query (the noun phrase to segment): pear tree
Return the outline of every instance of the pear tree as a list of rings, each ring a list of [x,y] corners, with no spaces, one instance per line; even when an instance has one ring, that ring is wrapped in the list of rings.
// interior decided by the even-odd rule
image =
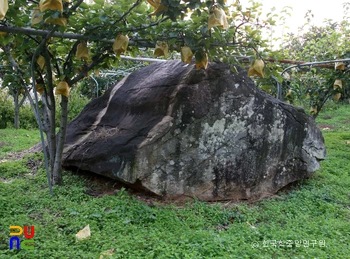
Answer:
[[[9,64],[9,57],[13,58],[12,66],[13,72],[18,76],[20,88],[27,97],[31,98],[31,90],[34,94],[32,105],[40,127],[49,185],[62,184],[62,156],[69,111],[68,102],[70,93],[76,84],[93,72],[119,66],[123,61],[122,56],[127,55],[135,57],[152,55],[157,58],[166,59],[180,59],[187,64],[193,62],[197,69],[207,69],[209,60],[246,65],[246,60],[241,59],[242,56],[252,56],[258,59],[254,64],[255,73],[263,75],[260,51],[266,54],[269,50],[268,40],[263,37],[263,30],[271,28],[275,22],[273,16],[261,19],[261,4],[251,0],[248,6],[242,6],[239,1],[233,1],[229,4],[224,0],[203,1],[191,0],[149,0],[145,1],[103,0],[84,1],[80,0],[18,0],[9,3],[5,0],[0,2],[0,44],[7,50],[8,56],[3,50],[3,63]],[[58,132],[55,126],[57,105],[61,106],[60,126]]]

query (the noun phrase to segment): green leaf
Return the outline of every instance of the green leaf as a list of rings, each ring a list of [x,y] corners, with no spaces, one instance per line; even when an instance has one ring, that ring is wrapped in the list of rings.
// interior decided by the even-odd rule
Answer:
[[[89,5],[84,2],[82,3],[81,3],[79,7],[83,9],[88,9],[89,7]]]
[[[102,215],[99,213],[94,213],[90,215],[91,217],[102,218]]]
[[[99,16],[99,19],[104,22],[108,20],[108,17],[104,15],[100,15],[102,16]]]
[[[266,92],[267,92],[271,91],[272,87],[271,85],[261,85],[260,88]]]
[[[51,16],[53,18],[57,18],[62,14],[58,11],[54,12]]]
[[[206,5],[209,9],[213,4],[213,1],[206,1]]]
[[[104,2],[106,1],[103,0],[94,0],[95,3],[101,6],[104,6]]]

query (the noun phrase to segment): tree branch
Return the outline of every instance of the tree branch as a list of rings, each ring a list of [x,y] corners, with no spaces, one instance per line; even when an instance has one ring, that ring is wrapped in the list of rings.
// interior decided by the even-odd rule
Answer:
[[[71,39],[89,41],[100,42],[105,43],[112,44],[114,43],[114,39],[102,39],[95,36],[89,36],[80,34],[70,33],[53,32],[50,36],[53,37],[67,39]],[[28,35],[47,36],[50,32],[51,31],[45,30],[40,30],[29,28],[10,27],[6,26],[0,26],[0,32],[6,32],[10,33]],[[129,46],[135,46],[137,45],[141,47],[154,47],[154,43],[144,42],[140,44],[139,45],[137,41],[130,40],[129,42]],[[155,26],[159,23],[158,22],[156,23],[150,24],[150,26],[146,26],[141,28],[136,28],[128,30],[126,31],[136,31],[145,29],[147,27]]]
[[[136,3],[134,3],[132,7],[117,20],[113,23],[113,27],[115,25],[124,19],[134,8],[138,6],[141,2],[140,0],[137,0]]]
[[[63,64],[63,72],[64,74],[68,66],[72,65],[72,57],[75,52],[76,52],[78,44],[81,42],[77,41],[76,41],[68,54],[64,63]]]
[[[131,28],[126,30],[122,30],[122,32],[134,32],[146,29],[152,27],[156,26],[165,21],[170,19],[170,17],[166,17],[162,19],[157,21],[158,22],[153,22],[146,26],[142,26],[135,28]],[[129,44],[130,46],[130,41]]]
[[[78,0],[76,4],[72,6],[69,10],[69,13],[74,12],[83,2],[83,0]]]
[[[101,55],[100,57],[93,59],[93,61],[87,66],[74,78],[68,82],[67,83],[71,86],[72,86],[77,82],[86,76],[86,74],[102,61],[110,55],[106,54],[105,55]]]
[[[26,95],[24,94],[20,102],[19,103],[19,107],[21,107],[26,99]]]

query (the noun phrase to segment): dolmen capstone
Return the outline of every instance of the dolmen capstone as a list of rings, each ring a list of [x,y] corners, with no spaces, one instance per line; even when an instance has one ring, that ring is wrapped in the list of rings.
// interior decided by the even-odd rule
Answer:
[[[292,106],[274,98],[257,88],[245,70],[236,68],[235,73],[229,66],[219,63],[210,63],[206,70],[194,68],[194,64],[187,65],[179,61],[169,61],[162,63],[155,63],[130,74],[99,98],[92,100],[68,126],[64,155],[64,166],[95,173],[119,180],[133,188],[142,189],[162,197],[174,199],[186,197],[192,197],[208,201],[219,200],[259,198],[274,193],[291,183],[308,177],[320,167],[319,161],[325,158],[325,148],[323,138],[313,119],[300,108]]]

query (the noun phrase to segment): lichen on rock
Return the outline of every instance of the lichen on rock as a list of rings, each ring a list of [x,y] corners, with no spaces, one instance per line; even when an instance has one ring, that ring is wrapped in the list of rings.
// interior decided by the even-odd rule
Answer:
[[[300,109],[273,98],[257,88],[244,70],[237,68],[239,74],[234,74],[228,66],[211,62],[207,70],[196,70],[193,64],[187,65],[179,61],[169,61],[163,63],[150,65],[131,74],[99,98],[89,103],[78,117],[71,122],[67,131],[67,141],[64,153],[64,166],[78,168],[107,176],[167,198],[194,197],[204,200],[246,199],[259,197],[274,193],[290,183],[307,177],[319,167],[319,161],[325,157],[325,148],[323,138],[313,119]]]

